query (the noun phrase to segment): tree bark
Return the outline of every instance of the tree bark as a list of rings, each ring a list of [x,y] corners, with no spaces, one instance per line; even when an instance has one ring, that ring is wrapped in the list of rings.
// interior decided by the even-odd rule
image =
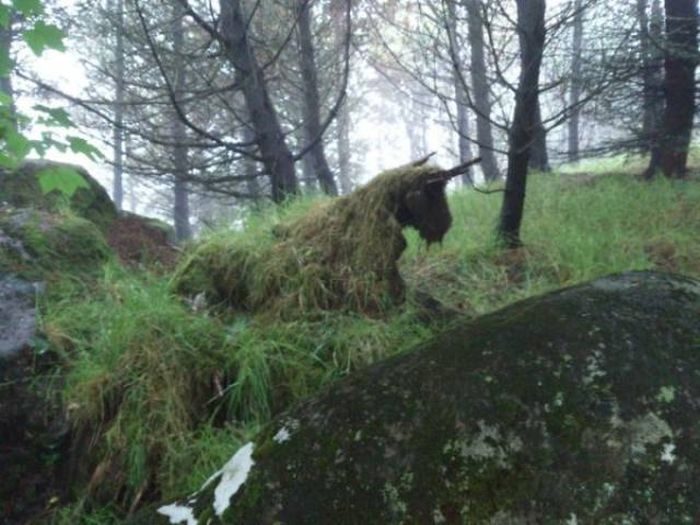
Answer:
[[[473,103],[476,114],[476,132],[479,149],[478,155],[482,158],[481,167],[486,181],[492,181],[498,179],[500,175],[495,157],[491,123],[491,106],[489,94],[489,84],[486,73],[486,66],[482,14],[480,8],[480,0],[464,0],[467,11],[469,41],[471,52],[471,77],[473,96]]]
[[[279,203],[298,192],[298,181],[295,173],[293,157],[285,141],[285,135],[282,129],[275,109],[270,98],[262,69],[258,63],[248,39],[247,18],[244,16],[240,0],[222,0],[220,17],[221,25],[221,34],[224,40],[227,57],[235,69],[238,83],[241,87],[256,136],[256,142],[271,183],[273,200]]]
[[[183,241],[191,238],[191,229],[189,221],[189,193],[186,179],[189,171],[188,154],[188,149],[185,145],[186,141],[186,132],[185,125],[173,109],[171,120],[172,130],[175,146],[173,150],[174,196],[173,214],[175,229],[175,234],[178,241]],[[174,16],[171,29],[173,45],[173,54],[174,58],[173,71],[175,77],[174,88],[175,98],[181,105],[185,87],[186,77],[184,58],[184,39],[183,14],[179,4],[175,3]]]
[[[665,0],[666,24],[666,47],[664,63],[665,79],[664,83],[665,105],[660,142],[660,151],[657,166],[650,162],[647,173],[651,177],[659,167],[665,176],[671,178],[684,178],[687,172],[687,159],[695,109],[695,72],[698,56],[698,10],[696,0]]]
[[[660,0],[651,0],[651,16],[646,15],[650,0],[637,0],[637,10],[640,34],[640,48],[642,56],[643,108],[641,132],[642,151],[650,152],[654,159],[652,163],[658,167],[660,150],[658,141],[663,111],[663,91],[662,87],[663,79],[662,73],[663,63],[660,49],[662,38],[662,14]]]
[[[318,88],[318,80],[311,27],[310,8],[312,3],[307,0],[297,0],[298,18],[299,56],[302,76],[303,96],[303,112],[304,118],[303,127],[306,144],[314,143],[306,155],[309,159],[310,167],[316,177],[323,192],[329,195],[337,196],[338,192],[336,183],[325,156],[322,134],[320,111],[320,98]]]
[[[568,124],[568,161],[575,162],[579,160],[579,131],[580,113],[579,106],[581,90],[581,80],[582,60],[581,60],[583,37],[583,0],[575,0],[574,7],[573,33],[572,44],[572,60],[570,86],[570,98],[569,102],[571,109],[571,115]],[[638,1],[644,2],[647,0],[639,0]]]
[[[9,97],[10,101],[9,108],[9,124],[16,128],[16,116],[15,95],[11,76],[13,68],[9,68],[6,75],[0,77],[0,91]],[[6,28],[0,27],[0,55],[10,60],[12,56],[12,47],[13,35],[12,20],[10,20]]]
[[[351,120],[348,94],[346,94],[339,108],[336,123],[336,146],[338,154],[338,177],[340,194],[347,195],[353,191],[353,182],[351,161],[350,130]],[[336,53],[341,54],[346,37],[346,0],[333,0],[330,5],[334,34],[334,38]],[[339,67],[337,73],[342,74]]]
[[[116,0],[115,11],[116,18],[115,31],[115,99],[113,107],[114,114],[113,135],[113,186],[112,197],[117,210],[122,210],[124,193],[123,189],[124,153],[124,131],[125,87],[125,60],[124,37],[124,0]]]
[[[460,164],[470,161],[472,158],[469,136],[468,99],[461,67],[462,61],[456,43],[456,24],[457,16],[455,0],[451,0],[447,2],[447,25],[454,50],[453,57],[452,72],[456,110],[456,121],[458,140],[458,149]],[[473,184],[473,177],[471,167],[467,172],[462,175],[462,185],[469,186]]]
[[[500,240],[509,248],[521,246],[520,233],[526,190],[527,175],[531,145],[534,138],[538,100],[539,75],[545,38],[544,14],[545,10],[545,0],[517,0],[518,27],[520,39],[520,55],[521,67],[516,96],[514,113],[509,136],[508,164],[505,191],[501,209],[497,233]]]
[[[534,133],[529,162],[530,167],[541,172],[547,172],[551,171],[548,158],[548,152],[546,138],[546,131],[542,123],[540,103],[538,99],[535,109]]]

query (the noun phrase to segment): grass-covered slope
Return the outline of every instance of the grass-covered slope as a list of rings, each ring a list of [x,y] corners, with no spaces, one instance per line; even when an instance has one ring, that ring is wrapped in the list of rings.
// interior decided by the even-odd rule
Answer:
[[[541,175],[531,177],[523,233],[525,248],[504,253],[492,243],[501,198],[460,190],[449,197],[454,223],[442,246],[425,247],[416,235],[408,235],[408,247],[401,260],[401,271],[408,288],[408,301],[379,318],[341,311],[316,313],[282,321],[263,315],[202,311],[170,293],[168,278],[134,273],[111,264],[97,285],[74,284],[73,293],[45,305],[43,323],[53,348],[63,356],[66,373],[65,401],[75,434],[92,505],[67,507],[56,516],[59,523],[109,522],[104,505],[110,501],[120,513],[147,499],[175,496],[192,491],[235,450],[241,439],[275,414],[349,371],[411,347],[444,325],[425,315],[425,301],[414,300],[428,293],[448,307],[472,315],[484,313],[523,297],[620,270],[656,268],[700,276],[700,184],[697,180],[643,183],[626,176],[603,176],[583,182],[580,176]],[[299,217],[315,204],[303,201],[280,211],[251,219],[243,231],[218,232],[210,241],[225,246],[260,246],[281,218]]]

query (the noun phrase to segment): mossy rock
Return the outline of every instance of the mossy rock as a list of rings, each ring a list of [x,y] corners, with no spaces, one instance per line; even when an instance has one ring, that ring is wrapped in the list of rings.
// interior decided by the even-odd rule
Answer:
[[[78,188],[68,202],[70,210],[77,215],[93,222],[99,226],[101,230],[105,231],[117,216],[117,210],[105,189],[82,167],[63,163],[41,160],[30,160],[25,162],[15,171],[0,169],[0,204],[5,203],[17,208],[33,208],[55,213],[59,211],[64,211],[66,205],[64,196],[56,190],[44,194],[41,189],[38,176],[42,171],[56,169],[73,169],[79,173],[89,186]]]
[[[650,272],[629,272],[520,302],[475,320],[464,321],[408,353],[392,358],[351,376],[274,420],[253,442],[247,444],[195,494],[180,501],[145,511],[139,518],[144,523],[304,524],[308,523],[459,524],[579,523],[584,524],[697,523],[700,516],[700,404],[700,282],[680,276]]]
[[[93,222],[71,214],[54,214],[33,209],[20,209],[18,210],[0,210],[0,270],[11,272],[31,280],[42,280],[52,274],[84,274],[94,272],[112,255],[101,232]]]

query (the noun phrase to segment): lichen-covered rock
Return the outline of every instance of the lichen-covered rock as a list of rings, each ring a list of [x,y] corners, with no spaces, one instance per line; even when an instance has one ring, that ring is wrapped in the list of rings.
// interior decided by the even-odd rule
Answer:
[[[73,274],[90,272],[100,267],[110,256],[110,250],[102,234],[95,224],[76,215],[54,214],[32,209],[0,209],[0,271],[11,272],[31,280],[41,280],[53,272]]]
[[[381,523],[385,524],[474,523],[478,524],[563,523],[577,524],[699,523],[700,506],[700,282],[676,275],[631,271],[521,302],[494,313],[459,325],[408,353],[385,361],[340,382],[277,419],[253,441],[242,448],[190,498],[160,506],[140,518],[148,523],[233,524]]]
[[[55,381],[47,381],[42,375],[56,367],[49,354],[35,351],[40,339],[37,334],[36,295],[40,288],[38,284],[25,281],[13,275],[0,273],[0,474],[0,524],[34,523],[31,518],[45,510],[47,502],[64,488],[57,475],[59,450],[63,444],[67,429],[59,403]]]
[[[84,168],[68,164],[44,160],[27,160],[15,171],[0,169],[0,204],[5,203],[17,208],[33,208],[55,213],[62,210],[65,206],[63,195],[55,190],[46,194],[42,192],[39,182],[38,175],[46,170],[64,170],[68,168],[77,171],[87,183],[87,187],[78,188],[68,202],[70,209],[77,215],[98,225],[104,232],[117,216],[117,211],[107,192]]]
[[[38,285],[25,281],[14,276],[0,272],[0,359],[7,359],[19,352],[30,343],[36,332],[37,320],[37,313],[35,307],[37,289]]]

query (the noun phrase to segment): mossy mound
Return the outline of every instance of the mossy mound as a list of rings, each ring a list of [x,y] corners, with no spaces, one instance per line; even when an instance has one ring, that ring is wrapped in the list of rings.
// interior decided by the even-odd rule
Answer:
[[[111,253],[102,234],[95,224],[83,218],[68,214],[54,214],[43,211],[27,209],[13,210],[0,210],[0,268],[31,280],[41,280],[54,273],[73,275],[93,272],[109,258]]]
[[[700,398],[700,282],[688,278],[651,272],[629,272],[527,300],[475,320],[466,321],[408,353],[386,360],[342,381],[275,420],[256,439],[239,449],[229,462],[196,493],[176,503],[145,511],[135,522],[205,524],[400,523],[696,523],[700,501],[696,480],[700,478],[700,411],[696,400]]]
[[[262,236],[243,241],[234,235],[219,235],[197,245],[178,267],[173,280],[175,289],[181,294],[194,295],[204,292],[209,302],[227,304],[250,311],[269,310],[280,313],[341,308],[370,313],[374,313],[401,302],[406,291],[396,263],[407,245],[401,228],[413,226],[427,242],[440,242],[452,223],[444,190],[448,179],[459,172],[452,170],[446,171],[434,166],[411,164],[382,173],[368,184],[350,195],[317,204],[300,217],[278,225]]]
[[[40,187],[38,175],[47,170],[58,170],[73,169],[82,176],[88,186],[77,189],[68,202],[70,210],[77,215],[91,221],[99,226],[103,232],[117,216],[117,210],[105,189],[82,167],[58,162],[39,160],[30,160],[25,162],[15,171],[0,169],[0,204],[5,203],[17,208],[34,208],[54,213],[65,209],[65,197],[56,190],[44,194]]]
[[[174,267],[177,257],[177,251],[174,245],[174,231],[172,227],[160,220],[141,216],[123,211],[118,218],[112,223],[107,232],[107,242],[117,254],[120,261],[125,264],[131,266],[145,265],[152,268],[158,267],[171,269]]]

